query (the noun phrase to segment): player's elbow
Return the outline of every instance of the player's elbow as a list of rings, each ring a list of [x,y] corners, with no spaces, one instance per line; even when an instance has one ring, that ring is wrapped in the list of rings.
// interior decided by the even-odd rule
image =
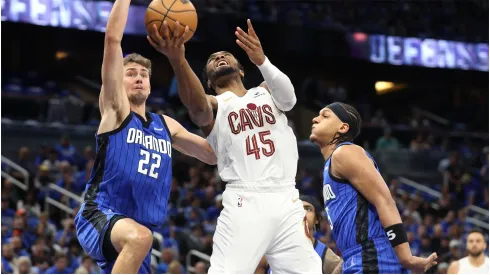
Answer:
[[[120,44],[122,40],[122,35],[107,33],[106,33],[105,37],[105,41],[104,41],[106,46],[111,45],[120,45]]]
[[[396,203],[391,196],[392,195],[387,195],[383,194],[379,196],[377,196],[377,197],[373,203],[378,210],[379,213],[379,209],[386,208],[390,209],[391,208],[396,208]]]

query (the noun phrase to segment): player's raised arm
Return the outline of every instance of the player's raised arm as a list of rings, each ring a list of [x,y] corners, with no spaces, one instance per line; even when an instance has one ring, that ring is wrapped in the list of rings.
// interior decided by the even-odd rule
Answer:
[[[213,165],[217,164],[217,158],[215,153],[208,142],[203,138],[199,136],[189,132],[178,122],[172,118],[164,116],[165,121],[171,133],[172,137],[172,146],[180,152],[189,156],[194,157],[208,164]]]
[[[237,37],[236,43],[246,52],[250,59],[259,69],[266,82],[261,84],[261,86],[267,89],[270,93],[277,107],[283,111],[288,111],[292,109],[296,103],[297,99],[296,99],[294,87],[288,76],[282,72],[275,66],[274,66],[264,54],[260,41],[251,23],[250,19],[247,20],[248,28],[248,34],[239,27],[237,27],[235,34]]]
[[[99,101],[102,116],[106,110],[113,110],[121,114],[120,111],[123,110],[129,113],[129,103],[126,95],[123,89],[123,77],[124,73],[123,68],[123,55],[121,46],[121,42],[128,15],[130,0],[116,0],[110,13],[106,28],[104,44],[104,52],[101,75],[102,75],[102,88]]]
[[[180,36],[176,35],[170,38],[168,25],[165,20],[162,27],[163,29],[163,38],[159,33],[155,25],[147,38],[151,45],[159,52],[167,56],[174,71],[177,81],[179,97],[188,110],[191,118],[195,124],[201,127],[207,126],[211,124],[213,120],[213,112],[211,104],[199,79],[190,66],[185,57],[185,50],[184,41],[189,31],[189,27],[185,26],[185,31]],[[180,28],[180,23],[176,21],[175,30]]]
[[[357,146],[343,146],[334,151],[332,158],[332,174],[340,178],[348,179],[357,190],[371,203],[375,206],[379,214],[379,218],[394,249],[402,265],[416,273],[422,273],[437,263],[435,261],[437,257],[436,252],[427,258],[423,258],[412,256],[405,231],[396,205],[384,180],[376,169],[372,160],[368,157],[363,149]]]

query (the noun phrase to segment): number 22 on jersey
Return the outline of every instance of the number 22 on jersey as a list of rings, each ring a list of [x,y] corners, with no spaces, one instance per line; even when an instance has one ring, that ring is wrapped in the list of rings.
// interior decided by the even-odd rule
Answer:
[[[268,131],[263,131],[258,133],[259,139],[262,146],[259,149],[259,147],[256,133],[251,136],[247,136],[246,141],[245,139],[246,145],[246,149],[247,155],[255,155],[255,159],[259,160],[261,156],[261,152],[265,157],[269,157],[273,155],[275,151],[275,149],[274,142],[270,139],[266,137],[271,134],[270,130],[266,130]]]
[[[161,158],[160,154],[156,153],[151,153],[141,148],[140,153],[142,157],[139,162],[138,167],[138,172],[156,179],[158,178],[158,174],[159,173],[154,170],[158,170],[159,167],[160,169],[161,162]],[[148,168],[150,161],[151,158],[152,162],[149,168],[148,170]]]

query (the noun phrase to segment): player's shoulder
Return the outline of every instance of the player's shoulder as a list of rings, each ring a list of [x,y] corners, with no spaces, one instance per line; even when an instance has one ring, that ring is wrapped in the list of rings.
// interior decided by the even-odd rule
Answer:
[[[365,154],[365,150],[362,147],[355,144],[345,144],[335,149],[333,153],[332,154],[332,159],[341,159],[349,157],[356,157],[356,156]]]
[[[457,274],[459,271],[460,266],[460,262],[464,259],[466,258],[463,258],[459,260],[456,260],[452,262],[451,263],[448,268],[448,274]]]

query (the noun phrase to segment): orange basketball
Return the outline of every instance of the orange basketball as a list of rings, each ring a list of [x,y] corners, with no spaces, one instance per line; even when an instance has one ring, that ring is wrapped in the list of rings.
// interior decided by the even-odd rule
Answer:
[[[198,18],[195,8],[189,0],[153,0],[149,5],[146,11],[145,18],[145,25],[148,33],[154,23],[158,29],[161,36],[163,37],[163,21],[167,22],[169,29],[170,37],[177,32],[181,35],[185,31],[185,26],[189,26],[189,32],[185,39],[185,43],[192,37],[197,28]],[[175,29],[175,22],[179,20],[180,26],[179,30]]]

